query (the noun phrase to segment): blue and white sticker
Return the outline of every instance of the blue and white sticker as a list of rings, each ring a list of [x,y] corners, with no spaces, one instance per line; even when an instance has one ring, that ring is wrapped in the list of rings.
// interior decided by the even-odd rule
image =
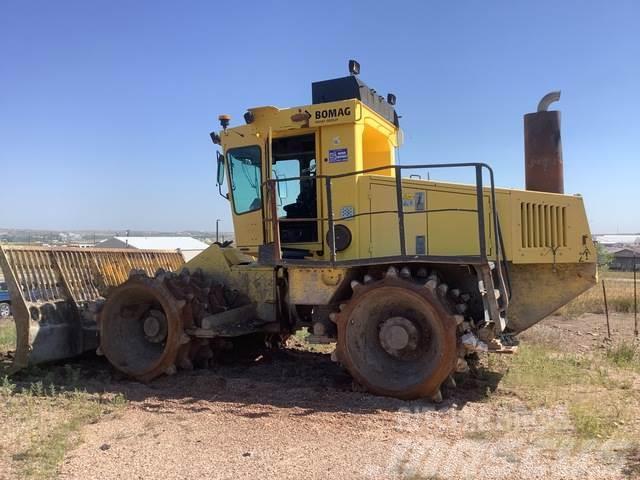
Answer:
[[[329,149],[329,163],[337,163],[344,162],[348,161],[348,148],[341,148],[339,149]]]
[[[355,213],[355,208],[352,206],[342,206],[340,209],[340,219],[343,220],[353,220]]]

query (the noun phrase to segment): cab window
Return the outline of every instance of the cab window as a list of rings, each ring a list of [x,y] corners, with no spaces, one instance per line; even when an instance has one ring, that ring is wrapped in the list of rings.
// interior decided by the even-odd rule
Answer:
[[[231,149],[227,152],[228,165],[234,209],[237,215],[261,209],[261,152],[259,146],[248,146]]]

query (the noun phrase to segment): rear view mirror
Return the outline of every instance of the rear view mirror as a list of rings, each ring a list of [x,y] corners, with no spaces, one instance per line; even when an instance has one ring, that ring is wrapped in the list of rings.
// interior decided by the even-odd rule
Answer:
[[[224,182],[224,157],[220,152],[216,152],[217,154],[217,185],[221,187]]]
[[[228,194],[222,194],[222,186],[224,182],[224,175],[225,177],[224,168],[224,156],[218,150],[217,155],[217,184],[219,191],[220,195],[228,200],[229,198]]]

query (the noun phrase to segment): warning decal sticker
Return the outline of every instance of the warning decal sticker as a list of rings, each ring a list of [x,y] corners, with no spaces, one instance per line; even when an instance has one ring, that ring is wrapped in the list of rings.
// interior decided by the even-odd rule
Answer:
[[[329,163],[337,163],[344,162],[348,161],[348,148],[341,148],[339,149],[329,149]]]

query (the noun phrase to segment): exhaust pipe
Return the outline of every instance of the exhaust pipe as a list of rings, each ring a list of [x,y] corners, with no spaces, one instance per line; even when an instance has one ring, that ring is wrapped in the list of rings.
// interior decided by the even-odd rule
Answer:
[[[525,182],[527,190],[563,194],[564,190],[562,149],[560,123],[560,111],[547,111],[550,104],[560,99],[560,91],[555,91],[543,96],[538,105],[537,112],[524,115]]]

